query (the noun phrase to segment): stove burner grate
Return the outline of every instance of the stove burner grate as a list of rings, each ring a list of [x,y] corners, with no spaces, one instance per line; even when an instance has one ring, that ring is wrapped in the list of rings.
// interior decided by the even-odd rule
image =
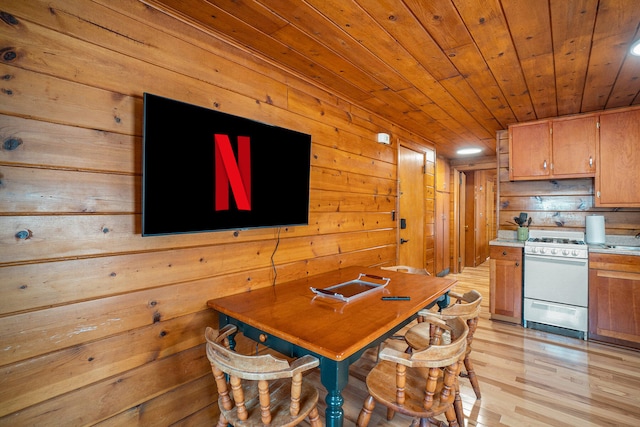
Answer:
[[[565,238],[561,238],[539,237],[532,237],[528,239],[528,242],[537,243],[545,243],[566,244],[583,245],[587,244],[584,241]]]

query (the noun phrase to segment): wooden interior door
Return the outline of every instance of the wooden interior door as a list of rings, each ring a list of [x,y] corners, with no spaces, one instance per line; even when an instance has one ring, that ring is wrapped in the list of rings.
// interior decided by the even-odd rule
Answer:
[[[486,172],[482,170],[474,171],[475,177],[475,234],[475,257],[474,266],[482,264],[489,257],[488,232],[488,228],[489,224],[487,216],[487,185]]]
[[[398,264],[421,268],[425,268],[425,240],[424,235],[425,213],[425,197],[424,174],[426,162],[425,154],[400,145],[398,156],[399,202],[399,239]]]
[[[451,169],[447,160],[438,156],[436,163],[436,195],[435,238],[435,275],[442,276],[449,274],[450,270],[451,260],[450,241],[451,237],[450,222],[450,207],[451,196],[450,192],[451,188],[450,181]]]
[[[467,204],[466,195],[466,174],[463,172],[459,172],[459,188],[458,192],[459,198],[459,208],[458,212],[453,212],[459,217],[459,233],[458,238],[459,242],[458,261],[457,260],[459,274],[463,271],[466,261],[465,262],[466,254],[466,228],[467,230],[466,213]]]
[[[435,266],[435,271],[437,276],[444,276],[450,273],[450,223],[449,216],[450,194],[446,192],[436,191],[436,219],[435,223],[436,241],[435,249],[436,253]]]
[[[476,235],[476,225],[475,221],[476,215],[475,213],[476,209],[475,176],[474,172],[470,172],[466,176],[465,187],[466,208],[464,212],[465,218],[465,232],[464,236],[465,242],[465,266],[475,267],[476,253],[476,247],[475,243]]]

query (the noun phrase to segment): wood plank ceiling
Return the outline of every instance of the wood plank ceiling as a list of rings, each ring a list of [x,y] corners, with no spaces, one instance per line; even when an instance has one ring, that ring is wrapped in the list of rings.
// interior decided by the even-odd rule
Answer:
[[[439,153],[449,158],[459,158],[456,148],[478,146],[484,149],[482,155],[495,155],[495,134],[512,123],[640,104],[640,58],[628,54],[630,45],[640,37],[640,1],[633,0],[146,0],[150,4],[177,15],[206,30],[218,34],[323,87],[434,142]]]

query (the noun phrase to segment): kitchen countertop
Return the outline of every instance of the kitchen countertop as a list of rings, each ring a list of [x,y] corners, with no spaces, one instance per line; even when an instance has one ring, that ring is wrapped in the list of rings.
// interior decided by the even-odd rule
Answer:
[[[516,239],[503,239],[497,238],[499,239],[490,240],[489,245],[509,246],[516,247],[524,247],[524,241],[520,241]]]
[[[489,244],[491,245],[508,246],[524,248],[524,241],[517,240],[517,232],[510,230],[498,230],[498,234],[496,239],[490,241]]]
[[[640,246],[640,238],[635,238],[634,236],[614,235],[605,235],[605,244],[589,244],[589,253],[601,253],[614,254],[627,255],[640,256],[640,250],[629,250],[607,247],[610,246],[620,245],[629,246]]]
[[[640,256],[640,250],[628,250],[608,247],[618,245],[631,246],[640,246],[640,238],[636,238],[632,236],[606,235],[605,238],[605,244],[588,244],[589,253],[601,253]],[[524,247],[524,241],[517,240],[517,235],[516,231],[506,230],[498,230],[498,234],[497,238],[489,242],[490,245],[520,247]]]

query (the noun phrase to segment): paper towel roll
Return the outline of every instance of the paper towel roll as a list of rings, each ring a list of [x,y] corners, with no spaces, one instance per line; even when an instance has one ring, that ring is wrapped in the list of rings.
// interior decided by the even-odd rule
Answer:
[[[590,244],[605,244],[605,225],[604,216],[591,215],[586,217],[586,242]]]

